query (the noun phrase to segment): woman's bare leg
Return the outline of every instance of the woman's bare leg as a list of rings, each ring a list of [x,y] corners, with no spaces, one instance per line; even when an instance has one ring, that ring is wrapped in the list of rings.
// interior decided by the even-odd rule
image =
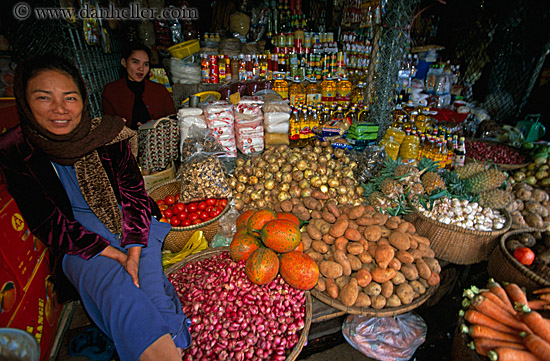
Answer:
[[[176,348],[175,344],[173,340],[169,334],[165,334],[158,339],[145,350],[140,357],[140,361],[182,361],[181,349]]]

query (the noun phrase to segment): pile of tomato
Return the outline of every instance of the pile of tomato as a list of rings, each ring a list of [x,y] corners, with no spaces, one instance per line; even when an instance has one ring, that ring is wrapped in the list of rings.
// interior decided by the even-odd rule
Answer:
[[[228,200],[224,198],[208,198],[204,200],[185,203],[179,202],[179,193],[175,195],[169,195],[162,199],[156,201],[162,214],[161,222],[165,222],[170,224],[175,227],[186,227],[191,225],[200,224],[218,216],[226,207]]]

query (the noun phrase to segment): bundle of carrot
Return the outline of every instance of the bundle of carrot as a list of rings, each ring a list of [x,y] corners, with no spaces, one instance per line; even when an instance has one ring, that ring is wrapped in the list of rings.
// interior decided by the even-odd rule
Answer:
[[[479,354],[487,357],[492,361],[537,361],[550,360],[550,319],[545,318],[530,306],[542,307],[529,301],[526,294],[517,284],[509,283],[501,285],[492,279],[490,279],[485,289],[479,289],[474,286],[464,291],[463,309],[458,313],[468,324],[462,324],[461,331],[471,336],[473,341],[468,345]],[[539,290],[541,294],[550,294],[550,289],[545,291]]]

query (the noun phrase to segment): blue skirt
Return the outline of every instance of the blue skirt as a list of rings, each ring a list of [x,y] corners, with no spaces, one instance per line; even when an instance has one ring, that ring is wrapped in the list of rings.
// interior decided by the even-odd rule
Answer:
[[[192,343],[189,331],[190,321],[184,314],[179,300],[173,286],[167,279],[163,271],[161,257],[161,249],[163,241],[170,229],[169,225],[152,218],[147,248],[143,246],[139,266],[139,275],[140,289],[134,285],[130,276],[119,262],[99,255],[87,260],[75,255],[65,255],[63,259],[63,271],[79,293],[86,311],[94,322],[114,343],[121,361],[138,361],[143,351],[164,334],[171,334],[177,347],[186,348]],[[74,170],[71,166],[62,166],[54,165],[71,201],[76,220],[89,230],[98,233],[109,241],[111,245],[126,253],[125,249],[120,246],[120,240],[108,230],[90,210],[80,191]]]

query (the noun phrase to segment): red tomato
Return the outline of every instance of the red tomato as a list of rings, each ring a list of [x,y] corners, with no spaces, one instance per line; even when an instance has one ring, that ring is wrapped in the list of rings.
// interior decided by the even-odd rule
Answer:
[[[211,211],[210,210],[209,214],[211,218],[218,216],[221,212],[221,210],[217,207],[213,207]]]
[[[209,213],[207,212],[202,212],[200,215],[200,219],[205,220],[209,219],[210,217]]]
[[[182,221],[180,225],[183,227],[187,227],[187,226],[191,225],[191,220],[187,219],[186,219]]]
[[[163,216],[160,220],[160,222],[169,223],[168,219],[167,219],[164,217]]]
[[[513,252],[513,256],[522,264],[528,266],[529,266],[534,262],[535,256],[534,252],[529,248],[527,247],[519,247]]]
[[[187,212],[183,211],[177,214],[178,218],[182,221],[188,218],[188,216]]]
[[[180,220],[178,217],[174,217],[170,218],[170,224],[175,227],[180,226],[181,221]]]
[[[205,199],[207,200],[205,201],[208,206],[214,206],[216,204],[217,200],[214,198],[207,198],[209,199]]]
[[[180,198],[180,193],[176,193],[175,198],[176,198],[176,202],[178,202]]]
[[[174,214],[178,214],[183,211],[185,210],[185,205],[183,203],[179,203],[179,202],[173,205],[175,206],[172,207]]]
[[[176,199],[174,195],[168,195],[164,200],[164,202],[168,205],[173,205],[176,201]]]
[[[217,202],[217,206],[218,206],[223,209],[225,209],[226,205],[227,205],[228,201],[227,199],[218,199]]]
[[[160,206],[159,205],[159,209],[162,211],[164,211],[168,209],[169,207],[168,205],[164,204]]]
[[[193,212],[197,211],[198,207],[197,209],[197,204],[194,202],[189,203],[186,207],[188,212]]]
[[[165,204],[164,200],[160,199],[162,200],[157,200],[156,202],[159,207],[164,206],[162,205],[166,205]]]
[[[204,221],[200,219],[196,219],[192,221],[191,224],[199,224],[203,222]]]
[[[188,219],[192,221],[197,220],[195,219],[199,219],[199,214],[195,212],[192,212],[188,214]]]
[[[205,201],[201,201],[200,203],[199,201],[198,208],[198,209],[202,210],[206,209],[207,205]]]
[[[169,219],[174,215],[173,211],[170,209],[166,209],[164,212],[164,216]]]

